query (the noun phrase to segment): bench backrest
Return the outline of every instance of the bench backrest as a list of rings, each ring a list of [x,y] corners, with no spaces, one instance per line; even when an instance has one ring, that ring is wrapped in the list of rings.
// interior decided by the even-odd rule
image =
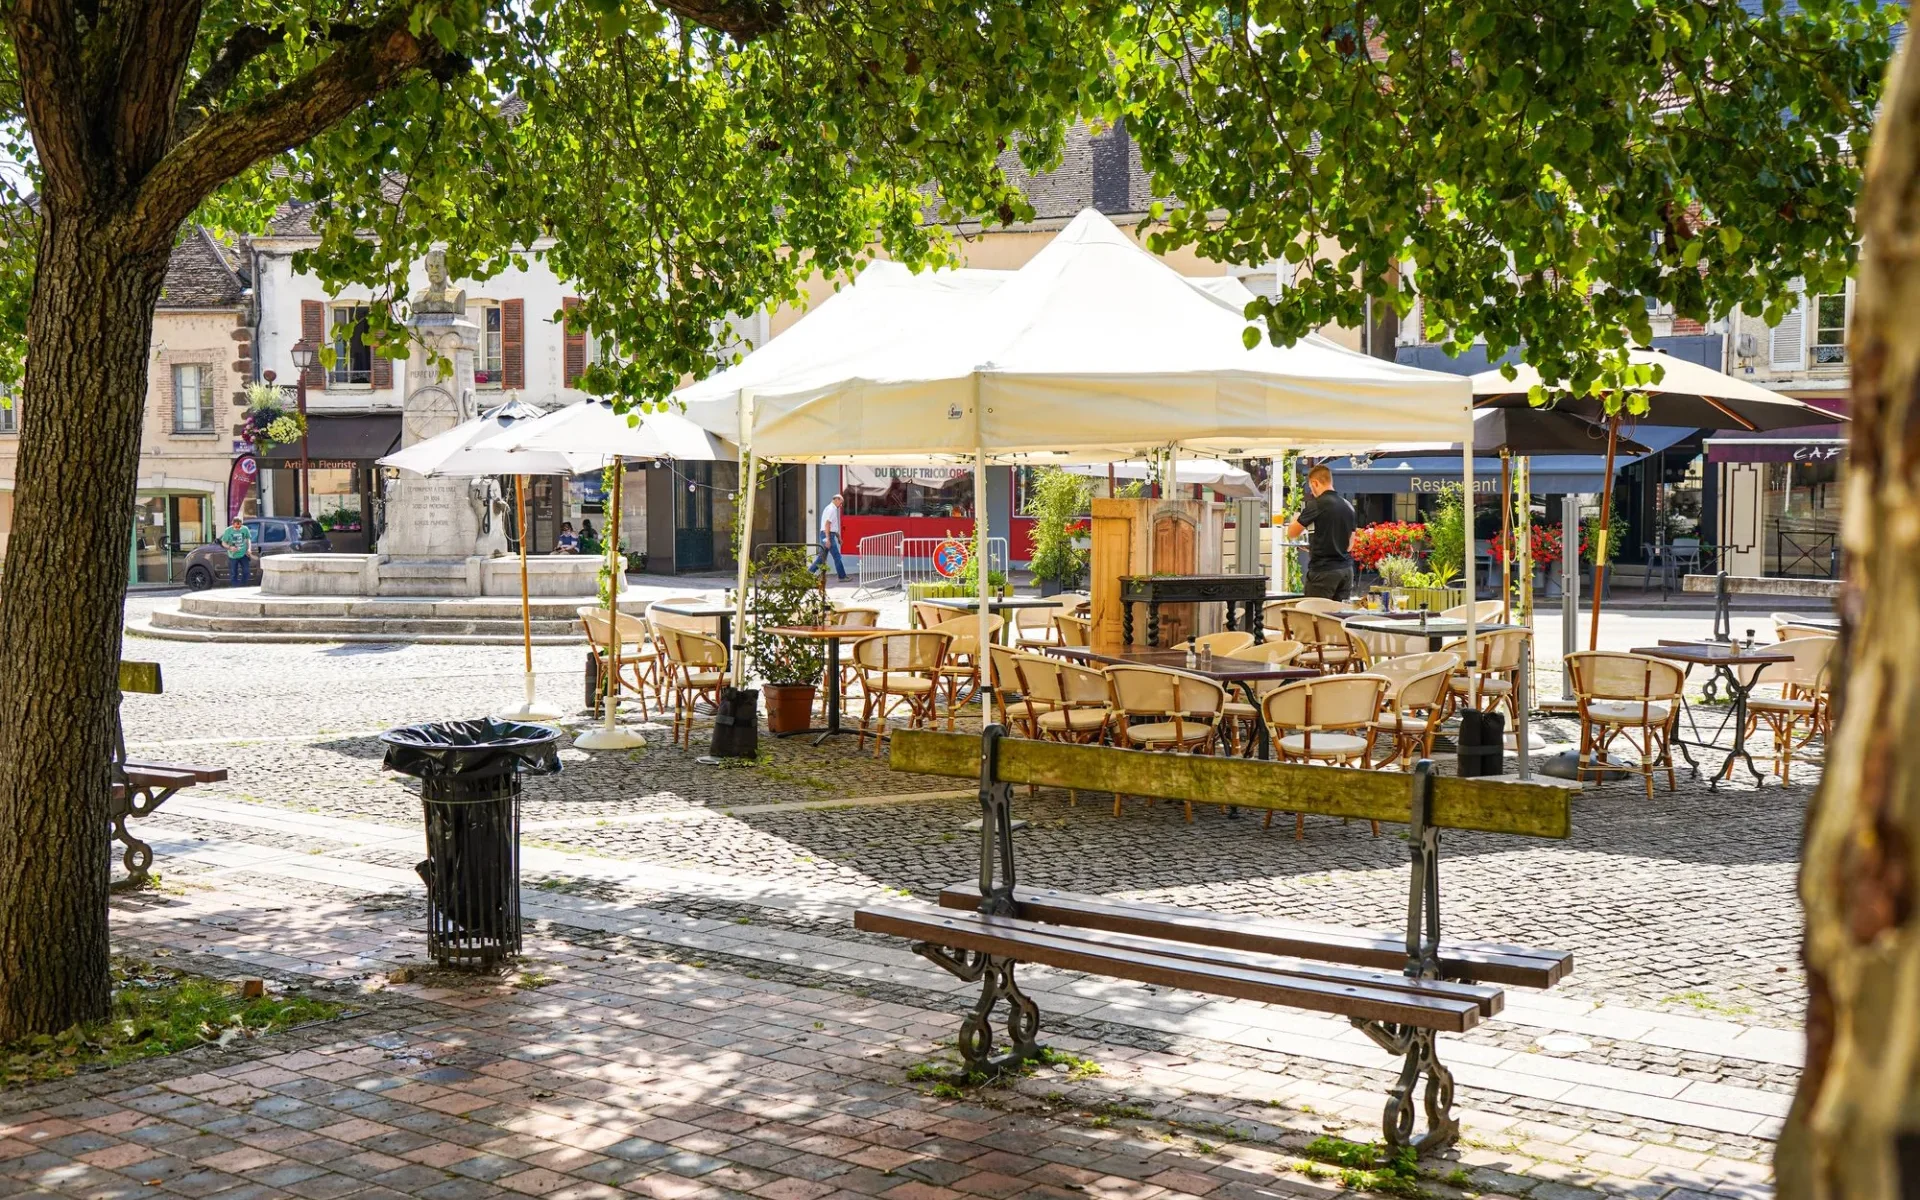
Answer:
[[[998,782],[1109,792],[1171,800],[1233,804],[1241,807],[1409,824],[1411,820],[1410,783],[1406,774],[1280,763],[1224,756],[1169,754],[1004,737],[998,741],[994,776]],[[1437,776],[1433,779],[1430,821],[1434,827],[1563,839],[1570,834],[1570,789],[1551,784]],[[957,778],[978,778],[981,773],[981,739],[977,735],[900,729],[893,733],[890,766],[895,770]]]
[[[119,665],[119,689],[122,693],[161,694],[163,690],[160,663],[122,660]]]

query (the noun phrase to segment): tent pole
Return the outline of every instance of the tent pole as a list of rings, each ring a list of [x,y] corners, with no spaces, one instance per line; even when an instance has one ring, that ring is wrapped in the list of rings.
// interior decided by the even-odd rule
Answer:
[[[1501,447],[1501,485],[1500,489],[1502,509],[1501,532],[1501,559],[1502,623],[1510,623],[1512,615],[1511,601],[1513,586],[1516,549],[1513,543],[1513,465],[1510,448]]]
[[[750,447],[750,423],[751,389],[741,388],[738,395],[739,415],[739,469],[745,475],[740,492],[744,499],[744,508],[736,513],[737,545],[735,615],[732,640],[735,645],[728,648],[731,659],[733,685],[736,689],[744,687],[744,656],[738,648],[744,645],[747,610],[747,589],[751,547],[752,519],[756,503],[757,473]]]
[[[605,686],[606,726],[610,731],[614,725],[618,689],[618,665],[621,637],[618,622],[618,602],[623,582],[623,564],[619,560],[619,526],[623,497],[624,466],[620,456],[613,458],[614,481],[610,519],[602,524],[607,537],[607,561],[609,572],[608,611],[609,635],[609,658],[604,680]]]
[[[1614,474],[1620,416],[1617,412],[1608,417],[1608,436],[1598,533],[1594,549],[1595,556],[1589,642],[1589,650],[1597,650],[1598,637],[1608,550],[1611,501],[1614,485]]]
[[[976,448],[974,467],[975,538],[977,597],[976,691],[980,698],[983,729],[990,721],[992,709],[987,697],[993,685],[989,603],[991,590],[986,465],[986,442],[980,372],[976,370],[973,375],[976,428]]]
[[[1464,638],[1466,653],[1465,668],[1467,673],[1469,705],[1477,709],[1479,694],[1477,642],[1475,602],[1477,598],[1475,584],[1477,566],[1474,553],[1474,433],[1471,402],[1467,411],[1468,424],[1462,448],[1463,460],[1463,558],[1466,605]]]

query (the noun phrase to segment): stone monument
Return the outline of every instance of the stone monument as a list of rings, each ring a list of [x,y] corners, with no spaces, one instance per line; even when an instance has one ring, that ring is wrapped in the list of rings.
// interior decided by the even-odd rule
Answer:
[[[479,327],[467,317],[465,292],[449,288],[443,251],[433,250],[427,257],[428,284],[413,298],[408,328],[418,348],[409,358],[402,421],[402,449],[444,432],[472,417]],[[391,560],[462,559],[475,555],[486,510],[473,502],[470,482],[463,478],[403,475],[390,481],[386,489],[386,526],[379,549]],[[452,362],[451,378],[441,379],[437,364],[442,359]]]
[[[462,598],[519,596],[522,570],[517,556],[507,557],[508,507],[496,480],[486,477],[427,477],[402,473],[385,485],[386,521],[376,554],[294,554],[271,556],[262,562],[262,596]],[[416,346],[406,363],[401,442],[403,448],[444,432],[475,416],[475,366],[480,329],[466,314],[466,295],[448,283],[444,251],[435,250],[426,257],[427,285],[412,298],[408,327]],[[532,596],[590,599],[596,594],[599,559],[575,555],[536,555],[527,564],[527,589]],[[449,378],[439,374],[442,360],[453,365]]]

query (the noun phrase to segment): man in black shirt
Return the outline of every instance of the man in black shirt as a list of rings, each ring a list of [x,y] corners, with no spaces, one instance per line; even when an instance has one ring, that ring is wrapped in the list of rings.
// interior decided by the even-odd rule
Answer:
[[[1357,521],[1353,505],[1334,490],[1332,472],[1326,465],[1317,465],[1309,472],[1308,485],[1311,496],[1287,528],[1287,535],[1293,539],[1310,530],[1308,539],[1309,559],[1304,591],[1308,596],[1347,600],[1354,582],[1354,567],[1350,552]]]

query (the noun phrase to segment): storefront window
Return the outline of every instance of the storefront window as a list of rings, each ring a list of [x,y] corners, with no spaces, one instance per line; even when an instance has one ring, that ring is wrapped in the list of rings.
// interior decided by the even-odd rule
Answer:
[[[846,516],[973,518],[975,501],[972,470],[968,468],[907,468],[850,466],[843,469],[842,489],[846,497]]]
[[[1768,575],[1836,577],[1839,569],[1840,483],[1843,463],[1836,447],[1809,446],[1800,448],[1796,461],[1767,463],[1763,514],[1765,534],[1765,570]]]
[[[136,501],[130,565],[130,581],[136,583],[169,583],[183,579],[185,556],[196,547],[211,539],[212,496],[195,493],[173,494],[142,494]]]

